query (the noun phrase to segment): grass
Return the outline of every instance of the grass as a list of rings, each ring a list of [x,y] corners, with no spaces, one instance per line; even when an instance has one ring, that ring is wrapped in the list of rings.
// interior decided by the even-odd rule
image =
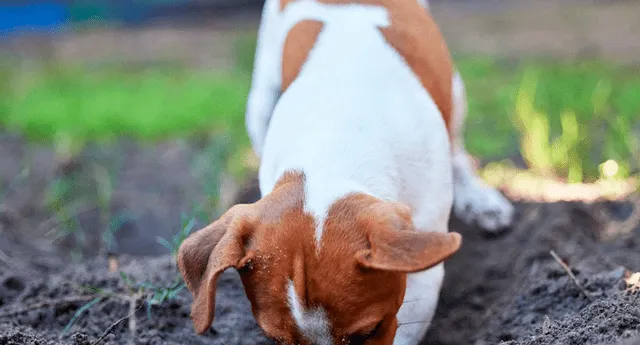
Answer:
[[[239,120],[244,112],[244,103],[249,86],[249,76],[243,73],[205,71],[163,66],[150,66],[133,69],[120,66],[111,66],[94,69],[87,69],[65,66],[51,66],[36,70],[8,71],[6,66],[0,75],[10,81],[10,85],[1,87],[6,91],[0,94],[0,111],[4,110],[0,124],[11,130],[22,132],[33,140],[62,141],[69,136],[75,141],[98,140],[113,140],[122,136],[148,140],[155,140],[173,136],[183,136],[198,131],[230,131],[235,134],[243,131],[243,125]]]
[[[571,181],[589,181],[598,177],[600,163],[610,159],[618,161],[621,174],[627,175],[634,169],[639,146],[634,134],[640,117],[640,74],[636,69],[614,66],[600,62],[578,62],[497,60],[481,56],[455,56],[456,63],[466,82],[469,104],[466,137],[469,152],[481,158],[490,159],[510,157],[521,153],[529,165],[544,173],[555,174]],[[244,38],[237,42],[236,50],[238,66],[234,72],[207,71],[162,65],[131,68],[120,66],[107,66],[89,70],[62,66],[47,67],[39,70],[0,69],[0,75],[11,83],[0,83],[0,116],[0,126],[25,134],[33,140],[50,142],[58,147],[81,146],[88,141],[109,141],[124,136],[148,141],[202,134],[207,135],[225,133],[231,140],[230,151],[249,148],[244,128],[244,109],[249,86],[254,40]]]

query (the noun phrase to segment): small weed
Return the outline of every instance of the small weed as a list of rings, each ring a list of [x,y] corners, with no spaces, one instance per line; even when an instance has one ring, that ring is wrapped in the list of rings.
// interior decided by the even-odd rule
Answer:
[[[180,231],[173,236],[168,240],[161,237],[156,237],[157,242],[161,245],[168,249],[174,259],[177,257],[178,251],[183,241],[188,237],[195,227],[197,223],[197,219],[195,215],[196,211],[194,211],[194,214],[189,216],[183,213],[181,219],[182,217],[182,225]]]
[[[126,223],[136,219],[134,215],[124,211],[116,214],[112,216],[105,230],[102,235],[102,239],[105,247],[108,253],[116,253],[118,249],[117,241],[116,240],[115,235]]]
[[[157,286],[149,282],[138,282],[128,274],[120,271],[121,278],[127,290],[126,292],[120,293],[93,287],[81,286],[82,290],[87,290],[96,295],[96,297],[80,307],[65,326],[60,335],[62,339],[70,330],[74,323],[87,311],[102,301],[109,299],[117,299],[129,302],[134,302],[140,296],[144,297],[144,303],[146,306],[147,318],[152,319],[151,310],[153,306],[158,306],[177,297],[182,290],[186,286],[179,275],[171,285],[165,287]]]
[[[176,280],[175,282],[168,287],[158,287],[151,285],[147,288],[152,292],[151,297],[146,300],[146,305],[147,317],[151,320],[151,310],[153,306],[158,306],[170,300],[175,299],[182,290],[186,287],[185,283],[180,280]]]
[[[127,211],[113,211],[113,199],[115,187],[118,181],[118,172],[120,168],[121,159],[116,156],[116,162],[104,162],[98,151],[94,149],[93,153],[97,161],[90,165],[81,165],[71,172],[64,174],[51,182],[48,187],[45,202],[46,207],[53,213],[58,225],[54,234],[54,241],[72,236],[75,240],[74,247],[70,250],[77,256],[87,246],[93,250],[104,248],[109,253],[114,253],[117,249],[117,243],[115,239],[115,233],[126,223],[136,218]],[[79,221],[79,217],[82,213],[98,210],[97,226],[102,229],[101,234],[95,234],[88,239]]]
[[[121,171],[122,159],[116,158],[115,165],[108,167],[95,163],[92,166],[92,170],[96,188],[96,202],[100,215],[100,222],[103,228],[102,241],[107,253],[113,253],[117,252],[117,243],[115,235],[126,223],[135,219],[135,215],[125,211],[114,212],[113,207],[113,197],[115,186],[118,181],[118,172]],[[115,156],[120,157],[120,155]]]
[[[222,135],[218,135],[209,140],[203,149],[193,160],[191,167],[191,174],[199,181],[201,181],[201,186],[205,194],[204,208],[219,212],[219,206],[222,176],[225,171],[229,169],[228,165],[234,146],[228,136]],[[214,214],[215,219],[218,214]]]
[[[166,287],[160,287],[148,282],[137,282],[130,276],[123,272],[120,272],[121,277],[131,292],[137,291],[147,296],[145,300],[147,316],[151,320],[151,308],[154,306],[158,306],[168,301],[176,298],[181,291],[186,286],[179,275],[173,283]]]
[[[54,229],[53,240],[56,241],[65,238],[69,236],[73,236],[75,241],[75,247],[71,249],[72,253],[76,257],[80,255],[80,248],[86,244],[86,237],[77,218],[78,214],[82,212],[79,207],[85,203],[79,202],[74,203],[69,201],[72,189],[73,182],[71,177],[63,177],[52,181],[49,185],[45,198],[45,204],[48,209],[53,212],[57,225]]]
[[[194,229],[198,221],[207,224],[210,218],[207,209],[217,210],[220,198],[221,177],[226,167],[225,164],[228,161],[230,150],[229,148],[231,144],[225,136],[219,136],[208,142],[203,151],[194,160],[192,164],[192,174],[200,181],[202,181],[202,186],[205,193],[205,202],[197,204],[190,213],[181,213],[181,227],[179,231],[169,239],[160,237],[156,237],[156,241],[167,249],[175,260],[181,244],[190,234]]]
[[[79,308],[74,314],[70,320],[66,325],[62,331],[61,333],[61,337],[62,337],[67,334],[73,325],[80,317],[83,313],[91,308],[107,297],[105,296],[100,296],[93,299]]]

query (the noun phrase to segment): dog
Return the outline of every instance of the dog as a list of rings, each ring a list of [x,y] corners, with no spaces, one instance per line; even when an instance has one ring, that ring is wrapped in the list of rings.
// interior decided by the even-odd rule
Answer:
[[[464,85],[451,60],[450,54],[425,2],[421,0],[266,0],[259,29],[252,86],[247,103],[246,126],[253,147],[260,158],[259,182],[262,198],[254,203],[234,206],[215,222],[189,236],[180,247],[177,260],[181,274],[194,297],[191,315],[197,333],[204,333],[213,323],[217,277],[228,268],[237,268],[257,322],[267,336],[282,344],[329,345],[417,345],[433,318],[444,275],[443,262],[461,248],[461,235],[447,230],[452,209],[462,219],[492,232],[511,225],[514,207],[499,192],[484,185],[473,170],[461,138],[466,106]]]

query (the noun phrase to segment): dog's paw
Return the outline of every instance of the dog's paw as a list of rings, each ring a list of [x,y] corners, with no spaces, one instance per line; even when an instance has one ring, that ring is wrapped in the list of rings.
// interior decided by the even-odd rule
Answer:
[[[474,184],[470,185],[457,187],[455,191],[454,206],[454,211],[456,216],[468,224],[474,224],[489,232],[496,232],[511,226],[515,211],[513,205],[498,191],[492,188]]]

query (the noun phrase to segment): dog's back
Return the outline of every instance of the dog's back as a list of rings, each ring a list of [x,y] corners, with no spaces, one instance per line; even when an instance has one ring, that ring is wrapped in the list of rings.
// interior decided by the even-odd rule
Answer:
[[[317,194],[319,204],[337,196],[325,194],[326,185],[342,180],[350,181],[345,190],[364,190],[381,198],[407,202],[423,212],[424,224],[445,232],[452,196],[450,149],[447,126],[451,104],[451,65],[446,48],[428,43],[438,31],[429,32],[429,25],[423,24],[416,30],[410,29],[414,17],[430,20],[418,4],[410,0],[422,15],[413,15],[407,20],[394,19],[395,13],[412,9],[355,4],[329,4],[303,0],[289,3],[282,12],[283,30],[287,34],[283,47],[282,79],[283,93],[274,109],[264,147],[260,176],[262,193],[269,193],[279,176],[287,170],[301,170],[307,174],[310,198]],[[437,203],[429,202],[426,194],[442,196]],[[334,193],[339,194],[342,190],[334,187]],[[411,61],[421,61],[414,66]]]
[[[398,53],[417,76],[423,86],[433,98],[448,128],[452,114],[452,83],[453,69],[450,54],[442,36],[434,20],[424,8],[425,4],[415,0],[279,0],[285,23],[295,23],[293,27],[285,25],[283,30],[286,34],[286,39],[283,45],[282,58],[282,91],[286,90],[296,77],[307,60],[311,51],[316,45],[319,35],[327,24],[326,20],[332,18],[332,26],[338,24],[346,30],[363,24],[370,27],[377,26],[385,41]],[[344,32],[345,44],[349,45],[348,32]],[[386,10],[384,14],[372,8],[382,8]],[[373,19],[376,15],[386,17],[386,19]],[[357,41],[358,36],[352,33],[351,37]],[[287,10],[290,4],[297,8]],[[349,46],[354,52],[358,47]],[[337,56],[337,58],[350,58],[347,56]],[[347,9],[341,12],[337,8]],[[369,12],[374,16],[366,16]],[[330,6],[317,6],[321,4]]]

